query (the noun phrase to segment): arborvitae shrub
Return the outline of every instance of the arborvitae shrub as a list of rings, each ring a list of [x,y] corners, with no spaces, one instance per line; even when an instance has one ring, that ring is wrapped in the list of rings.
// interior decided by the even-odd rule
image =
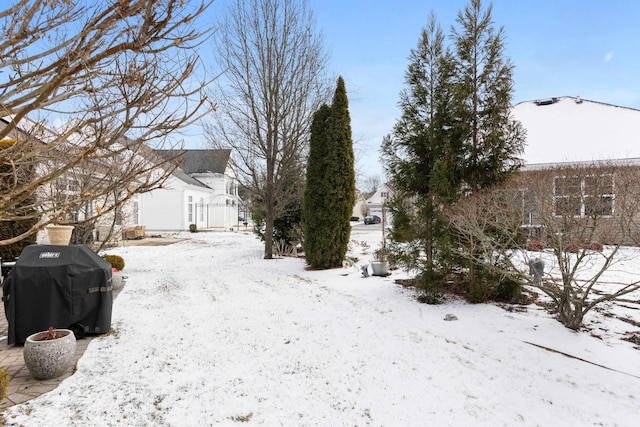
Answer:
[[[38,218],[15,221],[4,221],[0,222],[0,240],[9,239],[21,234],[27,230],[38,221]],[[36,243],[36,233],[28,237],[10,245],[0,246],[0,258],[7,260],[14,260],[18,258],[24,248],[29,245]]]
[[[355,200],[355,182],[354,159],[348,101],[343,78],[339,77],[331,106],[323,105],[314,115],[310,131],[310,143],[307,167],[307,182],[303,205],[305,258],[308,264],[315,268],[330,268],[340,266],[346,254],[351,230],[350,220]]]
[[[17,217],[27,217],[33,215],[31,218],[27,218],[16,220],[10,220],[0,221],[0,240],[6,240],[20,235],[31,229],[39,220],[38,216],[34,215],[35,211],[31,206],[34,204],[35,196],[32,195],[21,204],[8,212],[9,216],[13,214]],[[0,246],[0,259],[12,261],[18,258],[24,248],[29,245],[36,243],[36,234],[33,234],[17,242],[7,245]],[[0,174],[3,180],[7,177],[12,177],[14,173],[18,173],[18,181],[23,182],[31,180],[33,173],[33,167],[26,168],[16,172],[11,165],[0,163]],[[5,182],[2,182],[0,187],[5,188]]]

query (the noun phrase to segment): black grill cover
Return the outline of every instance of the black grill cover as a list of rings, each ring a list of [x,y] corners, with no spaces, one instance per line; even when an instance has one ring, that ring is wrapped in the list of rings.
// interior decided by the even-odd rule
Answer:
[[[29,335],[50,328],[81,328],[87,333],[103,333],[109,331],[111,324],[112,298],[112,270],[110,264],[84,245],[59,246],[55,245],[30,245],[23,250],[3,286],[3,297],[9,329],[8,334],[8,344],[23,343]]]

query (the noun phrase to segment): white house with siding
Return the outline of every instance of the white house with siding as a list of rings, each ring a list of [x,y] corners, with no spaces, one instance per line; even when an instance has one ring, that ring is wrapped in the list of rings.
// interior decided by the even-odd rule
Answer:
[[[392,190],[386,183],[376,190],[374,194],[369,197],[365,202],[367,209],[367,215],[371,216],[375,215],[383,219],[383,209],[385,202],[392,196]],[[388,211],[384,210],[385,217],[385,224],[390,226],[392,218]]]
[[[186,150],[178,158],[179,166],[162,188],[140,195],[138,199],[138,223],[145,226],[147,233],[152,235],[154,231],[173,231],[188,230],[191,223],[196,225],[198,229],[220,229],[229,230],[238,227],[239,200],[238,193],[238,182],[230,161],[232,154],[229,148],[219,150]],[[176,157],[179,152],[172,150],[156,150],[157,154],[167,157]]]

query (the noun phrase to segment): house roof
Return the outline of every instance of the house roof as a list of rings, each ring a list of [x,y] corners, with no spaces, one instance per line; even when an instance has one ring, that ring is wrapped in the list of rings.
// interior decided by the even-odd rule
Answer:
[[[522,102],[514,106],[512,112],[515,119],[520,121],[527,132],[527,136],[524,157],[527,165],[532,164],[584,161],[595,161],[609,159],[640,158],[640,110],[582,99],[578,97],[564,96],[560,97]]]
[[[207,185],[185,173],[182,169],[178,168],[176,168],[173,173],[173,176],[182,181],[190,185],[191,185],[204,188],[209,188]]]
[[[380,205],[384,203],[386,199],[386,197],[382,197],[381,193],[385,192],[386,194],[387,192],[387,197],[391,190],[389,186],[390,185],[384,184],[377,189],[376,189],[375,193],[370,196],[365,202],[369,205]]]
[[[195,149],[193,150],[182,150],[182,156],[180,150],[156,150],[157,153],[165,158],[174,158],[178,159],[180,169],[189,175],[206,173],[219,174],[224,174],[231,154],[231,149]]]
[[[521,170],[525,171],[540,170],[544,170],[556,168],[574,167],[576,166],[589,167],[628,166],[640,166],[640,158],[626,158],[622,159],[609,159],[597,160],[581,161],[561,162],[539,163],[527,163]]]

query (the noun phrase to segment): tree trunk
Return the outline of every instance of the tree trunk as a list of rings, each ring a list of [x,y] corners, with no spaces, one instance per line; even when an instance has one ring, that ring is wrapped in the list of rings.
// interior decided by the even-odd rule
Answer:
[[[558,306],[558,320],[565,326],[570,329],[577,331],[582,325],[584,314],[582,308],[582,304],[573,302],[567,290],[560,298]]]
[[[427,265],[429,266],[429,270],[433,268],[433,222],[430,217],[430,223],[426,230],[425,245],[425,249],[427,260]]]
[[[274,221],[274,217],[270,209],[265,219],[265,231],[264,235],[265,243],[264,255],[264,259],[273,259],[273,239]]]

